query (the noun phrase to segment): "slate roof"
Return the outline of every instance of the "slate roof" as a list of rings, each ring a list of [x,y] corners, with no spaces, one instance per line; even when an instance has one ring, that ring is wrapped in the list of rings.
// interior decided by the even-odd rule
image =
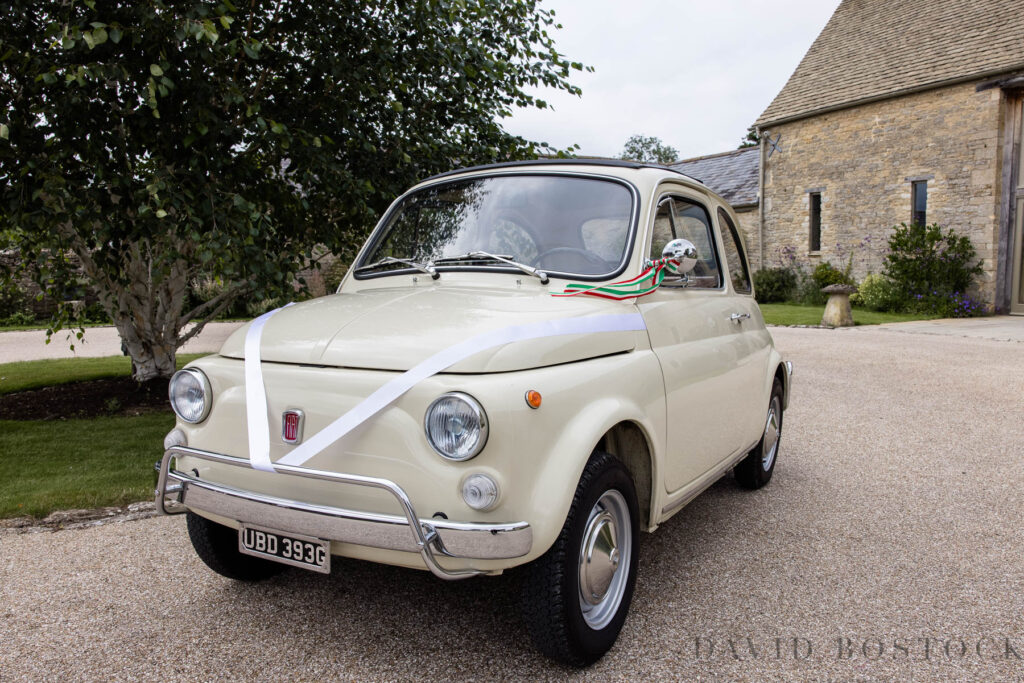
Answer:
[[[1024,3],[1020,0],[843,0],[790,79],[756,122],[760,128],[852,105],[964,81],[979,79],[1024,69]]]
[[[758,198],[759,170],[759,147],[751,147],[738,150],[681,161],[670,165],[671,168],[691,177],[698,178],[708,187],[720,195],[734,207],[756,205]]]

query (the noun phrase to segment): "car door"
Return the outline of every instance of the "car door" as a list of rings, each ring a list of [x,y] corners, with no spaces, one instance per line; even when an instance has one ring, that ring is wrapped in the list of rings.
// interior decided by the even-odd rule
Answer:
[[[729,273],[728,284],[731,293],[729,318],[734,323],[730,330],[738,338],[737,353],[737,369],[731,376],[731,392],[740,416],[737,425],[739,433],[746,436],[741,441],[742,445],[750,444],[759,439],[764,428],[768,398],[766,380],[770,375],[769,362],[772,342],[753,294],[751,279],[743,243],[735,223],[725,208],[718,206],[717,213],[721,252]]]
[[[660,362],[665,384],[667,415],[665,474],[666,491],[673,492],[694,481],[748,444],[750,416],[745,402],[736,400],[744,381],[743,361],[749,350],[732,316],[737,313],[735,296],[728,285],[707,201],[681,189],[661,194],[649,232],[649,253],[652,259],[660,258],[664,244],[675,238],[689,239],[697,247],[698,263],[687,277],[669,276],[657,291],[637,301],[645,320],[653,351]]]

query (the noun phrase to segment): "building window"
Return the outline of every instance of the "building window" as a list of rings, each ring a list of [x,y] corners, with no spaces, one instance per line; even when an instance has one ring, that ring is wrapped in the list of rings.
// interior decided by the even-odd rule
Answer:
[[[912,181],[912,223],[922,226],[926,226],[927,212],[927,180]]]
[[[810,209],[809,220],[809,251],[814,252],[820,251],[821,247],[821,192],[809,192],[809,205]]]

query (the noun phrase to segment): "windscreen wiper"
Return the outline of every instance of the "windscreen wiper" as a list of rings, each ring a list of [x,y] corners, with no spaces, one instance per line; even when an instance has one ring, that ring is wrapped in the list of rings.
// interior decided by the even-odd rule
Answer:
[[[509,257],[502,255],[497,255],[482,251],[472,251],[460,256],[446,257],[434,260],[431,265],[437,265],[447,263],[451,263],[473,259],[484,259],[497,261],[514,267],[525,273],[538,278],[542,284],[548,284],[549,280],[548,275],[544,272],[538,269],[516,261]]]
[[[403,264],[430,275],[432,279],[438,279],[440,275],[432,264],[423,264],[413,260],[399,258],[391,256],[389,256],[372,263],[356,268],[354,272],[366,271],[386,265],[393,264]]]

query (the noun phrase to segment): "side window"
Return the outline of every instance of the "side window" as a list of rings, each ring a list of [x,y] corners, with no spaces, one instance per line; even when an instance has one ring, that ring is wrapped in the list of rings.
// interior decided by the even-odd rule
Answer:
[[[684,198],[675,197],[664,199],[660,202],[655,216],[651,243],[650,256],[652,260],[659,259],[666,244],[674,238],[688,239],[696,247],[699,261],[686,279],[670,276],[665,279],[665,285],[684,286],[690,288],[719,288],[722,282],[712,234],[710,217],[706,209],[701,205]]]
[[[676,229],[676,236],[688,240],[693,243],[697,250],[698,258],[697,264],[691,272],[686,286],[692,288],[718,288],[722,286],[722,282],[719,265],[715,249],[710,217],[706,209],[701,205],[679,197],[673,199]]]
[[[742,244],[735,226],[725,209],[719,208],[718,213],[725,252],[725,256],[734,289],[739,293],[750,294],[752,290],[750,278],[743,250]]]

